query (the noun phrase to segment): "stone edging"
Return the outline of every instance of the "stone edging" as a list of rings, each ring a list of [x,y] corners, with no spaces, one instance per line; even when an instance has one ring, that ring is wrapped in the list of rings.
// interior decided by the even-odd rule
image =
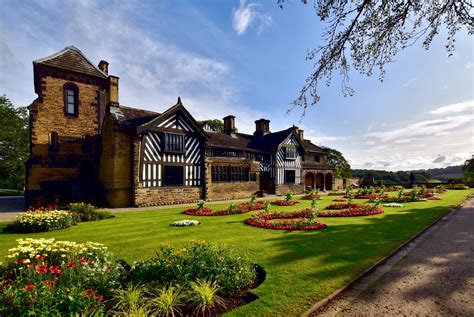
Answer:
[[[417,232],[415,235],[392,251],[392,252],[378,261],[344,286],[330,294],[329,296],[321,300],[315,304],[309,309],[302,314],[302,317],[306,317],[311,316],[318,311],[322,310],[322,308],[338,298],[345,292],[349,290],[350,288],[364,277],[368,275],[384,264],[397,253],[399,252],[423,234],[438,224],[442,220],[446,217],[454,213],[464,206],[465,202],[474,197],[474,195],[469,195],[460,203],[448,211],[426,227]]]

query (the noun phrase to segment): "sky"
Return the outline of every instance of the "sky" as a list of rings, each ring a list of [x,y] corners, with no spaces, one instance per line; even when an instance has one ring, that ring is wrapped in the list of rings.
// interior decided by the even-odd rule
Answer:
[[[120,104],[162,112],[175,104],[178,96],[194,117],[199,120],[235,115],[238,131],[252,134],[255,119],[264,118],[271,120],[270,129],[276,131],[295,125],[304,130],[305,138],[316,144],[339,149],[354,168],[401,170],[432,168],[461,164],[474,153],[474,55],[472,38],[463,29],[457,37],[455,54],[449,58],[444,46],[446,38],[443,34],[433,42],[428,52],[418,43],[397,55],[396,61],[386,67],[387,73],[383,83],[376,76],[368,77],[350,72],[350,85],[357,91],[353,97],[343,97],[337,80],[329,87],[322,86],[320,102],[308,110],[302,121],[300,110],[287,111],[313,68],[312,62],[306,60],[306,52],[322,44],[321,33],[324,26],[317,17],[312,6],[289,0],[282,10],[274,1],[230,0],[176,1],[12,1],[0,0],[0,94],[4,94],[17,106],[27,106],[35,99],[32,61],[49,55],[73,44],[96,64],[102,59],[110,62],[109,73],[120,77]]]

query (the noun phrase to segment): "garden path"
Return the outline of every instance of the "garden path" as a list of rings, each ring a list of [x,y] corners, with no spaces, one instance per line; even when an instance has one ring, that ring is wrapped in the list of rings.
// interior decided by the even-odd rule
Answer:
[[[470,316],[474,316],[474,200],[472,196],[463,206],[442,219],[435,225],[397,253],[383,265],[357,282],[326,305],[309,314],[313,316]],[[386,270],[380,275],[380,270]]]

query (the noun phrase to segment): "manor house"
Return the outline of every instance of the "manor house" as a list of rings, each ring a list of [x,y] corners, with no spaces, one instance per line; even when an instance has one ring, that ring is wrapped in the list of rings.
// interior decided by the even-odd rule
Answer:
[[[283,194],[290,190],[295,193],[301,193],[306,189],[317,188],[323,190],[331,190],[334,183],[334,169],[326,164],[326,154],[324,150],[304,138],[303,131],[294,126],[282,131],[271,132],[269,120],[261,119],[255,121],[255,131],[252,135],[237,132],[235,117],[231,115],[224,117],[224,131],[213,130],[210,126],[199,124],[188,111],[178,96],[176,104],[161,113],[125,106],[119,103],[119,78],[108,73],[109,63],[103,60],[96,66],[77,47],[69,46],[58,52],[33,62],[35,92],[38,96],[29,107],[30,123],[30,154],[26,164],[26,189],[25,194],[27,205],[40,205],[53,202],[87,201],[110,207],[142,206],[224,199],[245,198],[257,193]]]

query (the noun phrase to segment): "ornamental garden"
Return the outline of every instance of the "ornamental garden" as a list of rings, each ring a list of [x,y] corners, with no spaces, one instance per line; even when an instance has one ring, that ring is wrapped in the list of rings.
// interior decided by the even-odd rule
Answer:
[[[72,204],[62,209],[52,205],[47,209],[30,210],[12,222],[0,224],[0,262],[0,315],[15,316],[48,312],[52,315],[82,314],[87,315],[193,316],[224,315],[233,316],[301,315],[315,303],[345,285],[418,232],[438,219],[474,192],[472,189],[456,188],[451,189],[415,187],[411,189],[380,187],[323,194],[313,191],[299,197],[289,193],[278,199],[258,199],[255,195],[244,201],[221,203],[206,203],[202,201],[194,206],[122,213],[112,213],[87,204]]]

